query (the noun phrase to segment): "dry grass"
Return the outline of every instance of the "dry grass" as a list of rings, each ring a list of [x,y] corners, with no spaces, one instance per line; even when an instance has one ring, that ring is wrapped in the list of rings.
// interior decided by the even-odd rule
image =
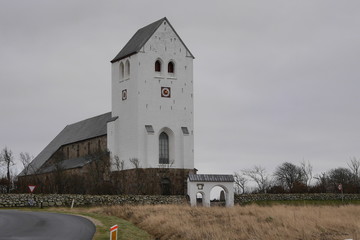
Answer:
[[[267,240],[295,239],[308,240],[340,240],[347,239],[360,240],[360,205],[334,206],[289,206],[279,205],[262,207],[255,205],[250,205],[242,207],[238,206],[231,208],[214,207],[210,208],[192,208],[187,206],[173,205],[158,205],[156,206],[119,206],[102,208],[95,211],[119,217],[130,221],[151,234],[158,239],[164,240],[187,239],[196,240],[213,239],[228,240],[226,239]]]

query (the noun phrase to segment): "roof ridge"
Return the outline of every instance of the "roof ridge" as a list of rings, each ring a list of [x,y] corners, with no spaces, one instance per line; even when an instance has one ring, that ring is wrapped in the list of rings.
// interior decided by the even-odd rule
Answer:
[[[134,54],[138,52],[149,39],[158,28],[165,19],[168,23],[169,22],[166,17],[164,17],[141,28],[137,30],[133,36],[130,39],[116,56],[111,62],[112,63],[120,60]]]
[[[189,54],[190,54],[193,59],[194,57],[193,55],[182,40],[180,36],[176,31],[169,21],[166,17],[164,17],[137,30],[136,32],[116,56],[112,61],[111,59],[111,63],[113,63],[130,56],[139,52],[141,49],[151,37],[164,21],[166,21],[177,36],[186,49]]]
[[[95,116],[81,120],[70,124],[66,125],[66,127],[81,123],[89,120],[104,116],[105,115],[110,113],[112,112],[106,112],[106,113]]]

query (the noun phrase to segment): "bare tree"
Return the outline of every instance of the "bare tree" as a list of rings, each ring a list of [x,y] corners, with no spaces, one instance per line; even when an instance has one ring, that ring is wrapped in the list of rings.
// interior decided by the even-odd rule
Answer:
[[[235,190],[237,194],[241,194],[240,193],[244,194],[245,192],[245,185],[248,181],[248,179],[243,175],[239,173],[235,172],[234,171],[234,176]]]
[[[308,162],[304,162],[306,161],[304,160],[300,163],[300,167],[303,173],[303,177],[305,182],[306,182],[307,187],[309,187],[313,178],[313,167],[308,160]]]
[[[13,155],[11,150],[9,150],[6,146],[2,151],[0,155],[0,162],[1,162],[5,165],[7,174],[6,175],[7,183],[8,181],[7,188],[7,193],[11,192],[10,191],[11,185],[11,174],[10,167],[14,165]]]
[[[295,186],[295,184],[301,183],[302,185],[305,181],[303,172],[301,168],[291,163],[285,162],[277,167],[274,173],[275,178],[278,184],[279,184],[291,192],[292,192]]]
[[[115,165],[117,171],[125,170],[124,169],[124,160],[120,160],[120,159],[116,154],[114,157],[114,161],[113,165]]]
[[[242,172],[244,175],[249,177],[257,184],[259,193],[260,192],[265,193],[270,186],[271,181],[270,180],[265,168],[261,166],[254,166],[253,169],[243,170]]]
[[[350,157],[350,162],[347,163],[347,164],[352,172],[354,176],[355,181],[358,181],[360,177],[360,159],[356,159],[355,157],[351,158]]]
[[[134,167],[135,168],[137,169],[140,168],[140,163],[138,159],[136,158],[131,158],[129,159],[130,163],[132,163]]]
[[[27,176],[31,169],[31,164],[29,163],[31,163],[33,159],[28,152],[21,152],[20,155],[20,161],[23,166],[23,175],[26,176]]]

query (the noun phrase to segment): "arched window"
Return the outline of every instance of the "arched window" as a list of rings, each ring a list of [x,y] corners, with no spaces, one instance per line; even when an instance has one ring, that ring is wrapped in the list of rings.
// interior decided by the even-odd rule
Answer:
[[[160,60],[157,60],[155,63],[155,72],[161,72],[161,64]]]
[[[125,64],[126,74],[125,73],[126,77],[128,77],[130,76],[130,63],[128,59]]]
[[[174,64],[172,61],[168,63],[168,73],[174,73]]]
[[[120,69],[119,67],[120,73],[120,78],[123,79],[124,77],[124,65],[121,61],[120,65]]]
[[[169,139],[168,135],[164,132],[162,132],[159,137],[159,163],[162,164],[169,164]]]

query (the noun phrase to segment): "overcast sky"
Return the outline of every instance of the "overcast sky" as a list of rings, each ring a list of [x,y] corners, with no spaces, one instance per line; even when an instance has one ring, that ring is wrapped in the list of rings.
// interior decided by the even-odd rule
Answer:
[[[278,1],[268,0],[198,1],[142,1],[46,0],[18,1],[0,0],[0,149],[6,146],[12,150],[18,160],[20,152],[27,152],[35,156],[67,125],[111,110],[110,94],[111,68],[110,62],[138,29],[166,16],[195,57],[194,64],[195,138],[195,167],[202,173],[231,173],[258,165],[265,167],[270,173],[278,165],[286,161],[298,164],[301,160],[309,161],[317,173],[337,167],[346,167],[350,157],[360,157],[360,0],[320,0]]]

